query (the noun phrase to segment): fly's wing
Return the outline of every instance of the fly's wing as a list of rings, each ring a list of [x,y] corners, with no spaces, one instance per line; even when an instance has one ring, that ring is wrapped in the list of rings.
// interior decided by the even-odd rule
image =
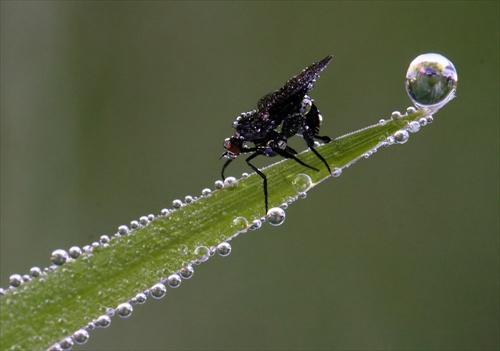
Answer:
[[[327,57],[305,68],[301,73],[287,81],[284,86],[274,92],[267,94],[258,101],[257,110],[258,115],[268,114],[272,115],[276,112],[280,111],[291,101],[298,99],[301,101],[304,95],[313,88],[315,80],[321,71],[326,68],[333,58],[332,56],[327,56]]]

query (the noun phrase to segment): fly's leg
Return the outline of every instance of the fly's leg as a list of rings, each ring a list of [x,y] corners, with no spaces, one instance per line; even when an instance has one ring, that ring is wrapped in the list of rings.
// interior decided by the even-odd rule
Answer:
[[[288,147],[284,150],[277,147],[273,147],[272,150],[279,155],[285,158],[293,159],[293,160],[302,165],[310,169],[317,171],[319,171],[318,169],[309,165],[305,163],[299,159],[292,153],[289,151],[287,151]],[[288,148],[291,150],[293,150],[294,149]]]
[[[303,120],[302,125],[302,135],[307,145],[312,152],[323,162],[330,173],[331,173],[331,168],[323,157],[315,150],[314,145],[314,138],[321,140],[326,143],[330,142],[332,138],[325,136],[320,136],[318,135],[320,127],[322,120],[322,118],[316,106],[312,104],[311,108]]]
[[[265,202],[265,210],[267,215],[268,209],[268,193],[267,182],[267,178],[264,173],[262,173],[259,169],[249,162],[251,160],[260,154],[256,152],[248,157],[245,162],[263,179],[263,183]]]

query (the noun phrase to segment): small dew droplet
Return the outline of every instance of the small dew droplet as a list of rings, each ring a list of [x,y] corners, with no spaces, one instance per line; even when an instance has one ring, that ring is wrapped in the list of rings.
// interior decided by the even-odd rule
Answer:
[[[146,226],[149,222],[149,220],[147,216],[142,216],[139,218],[139,222],[142,226]]]
[[[262,222],[258,219],[256,219],[252,221],[252,223],[249,227],[250,230],[255,230],[261,228],[262,224]]]
[[[231,246],[229,243],[225,242],[221,243],[217,246],[217,251],[220,256],[225,257],[229,255],[231,251]]]
[[[140,223],[136,220],[132,220],[130,223],[130,227],[131,229],[135,229],[139,227],[140,225]]]
[[[170,287],[172,288],[176,288],[180,286],[181,282],[182,281],[180,276],[177,274],[172,274],[167,278],[167,282]]]
[[[129,232],[129,228],[125,225],[122,225],[118,227],[118,232],[120,235],[124,235],[128,233]]]
[[[133,310],[133,306],[129,303],[123,303],[119,305],[116,310],[118,315],[123,318],[127,318],[132,314]]]
[[[175,209],[180,209],[178,208],[182,207],[182,201],[178,199],[174,199],[176,200],[173,200],[172,205]]]
[[[194,200],[195,199],[191,196],[189,195],[185,197],[185,203],[188,204],[193,202]]]
[[[30,275],[34,278],[38,277],[39,276],[42,274],[42,270],[38,267],[35,266],[30,269]]]
[[[147,299],[147,295],[144,293],[139,293],[135,296],[135,300],[137,304],[143,304],[145,303]]]
[[[216,189],[220,189],[224,187],[224,182],[222,180],[219,180],[215,181],[214,185]]]
[[[180,245],[178,249],[179,254],[184,255],[188,253],[188,249],[187,245],[182,244],[184,245]]]
[[[9,277],[9,282],[10,286],[15,287],[16,287],[20,286],[23,282],[22,276],[18,274],[14,274]]]
[[[67,337],[59,342],[60,345],[63,350],[70,350],[74,345],[73,339],[69,337]]]
[[[342,173],[342,168],[341,168],[336,167],[332,169],[331,175],[334,177],[339,177]]]
[[[405,130],[398,130],[394,135],[394,139],[395,143],[399,144],[403,144],[407,142],[409,138],[409,133]]]
[[[402,114],[398,111],[394,111],[393,113],[392,111],[391,118],[394,119],[398,119],[402,117]]]
[[[301,173],[296,176],[292,182],[292,185],[297,193],[303,193],[309,189],[312,183],[310,176],[306,174]]]
[[[233,188],[237,187],[238,183],[238,180],[234,177],[227,177],[224,181],[224,187],[227,188]]]
[[[192,266],[190,265],[187,266],[182,268],[179,273],[183,279],[189,279],[193,276],[194,272],[194,270]]]
[[[107,315],[100,315],[94,322],[94,323],[96,327],[105,328],[109,327],[109,326],[111,322],[111,318]]]
[[[232,228],[238,232],[245,231],[248,227],[248,221],[246,218],[242,217],[237,217],[233,220],[232,224]]]
[[[82,253],[82,250],[77,246],[72,246],[68,251],[69,256],[74,259],[78,258]]]
[[[206,188],[202,190],[202,195],[203,197],[207,197],[207,198],[211,196],[212,192],[211,189],[207,188]]]
[[[194,253],[197,257],[197,262],[199,263],[204,262],[208,260],[210,256],[210,251],[208,247],[204,246],[199,246],[195,248]]]
[[[53,251],[51,255],[51,262],[56,265],[62,265],[67,261],[69,257],[68,253],[64,250],[60,249],[56,249],[58,250]]]
[[[167,292],[165,285],[161,283],[157,283],[150,288],[150,293],[152,297],[156,299],[160,299],[164,297],[166,294],[166,290]]]
[[[84,329],[79,329],[81,330],[77,330],[73,335],[73,340],[78,344],[84,344],[88,341],[89,337],[89,333]]]
[[[285,211],[278,207],[274,207],[276,208],[271,208],[267,213],[267,218],[270,224],[274,226],[278,226],[282,224],[285,220]]]
[[[420,129],[420,123],[417,121],[413,121],[409,123],[408,127],[408,131],[412,133],[415,133],[419,131]]]

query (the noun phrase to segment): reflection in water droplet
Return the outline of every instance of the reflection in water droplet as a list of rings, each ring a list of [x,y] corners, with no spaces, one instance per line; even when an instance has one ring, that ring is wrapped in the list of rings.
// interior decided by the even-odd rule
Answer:
[[[232,228],[238,232],[245,231],[248,227],[248,221],[246,218],[242,217],[238,217],[234,219],[232,223]]]
[[[249,228],[250,230],[254,230],[258,229],[262,226],[262,222],[258,219],[255,219],[252,223]]]
[[[427,123],[427,124],[431,124],[433,121],[433,116],[430,115],[426,117]]]
[[[65,263],[69,258],[69,257],[68,253],[64,250],[60,249],[53,251],[51,255],[51,262],[56,265],[61,265]]]
[[[193,276],[194,272],[194,270],[192,266],[190,265],[187,266],[182,268],[179,273],[183,279],[189,279]]]
[[[227,177],[224,181],[224,187],[227,188],[233,188],[237,187],[238,183],[238,180],[234,177]]]
[[[332,169],[331,175],[334,177],[339,177],[342,173],[342,169],[337,167],[336,167]]]
[[[418,120],[418,121],[421,127],[422,126],[426,126],[427,124],[427,119],[424,117],[423,117]]]
[[[157,283],[150,288],[150,293],[152,297],[156,299],[160,299],[164,297],[167,291],[165,285],[161,283]]]
[[[172,274],[167,278],[167,282],[170,287],[172,288],[176,288],[180,286],[181,282],[181,277],[177,274]]]
[[[398,130],[394,135],[394,139],[395,143],[399,144],[403,144],[407,142],[409,138],[409,134],[408,131],[404,130]]]
[[[89,336],[88,332],[84,329],[79,329],[81,330],[77,330],[73,335],[73,340],[78,344],[84,344],[88,341],[89,337]]]
[[[74,259],[78,258],[82,253],[82,250],[77,246],[72,246],[68,251],[69,256]]]
[[[220,180],[216,180],[218,181],[215,181],[214,185],[216,189],[220,189],[224,187],[224,182]]]
[[[207,188],[206,188],[202,190],[202,196],[205,197],[210,197],[212,193],[211,189]]]
[[[229,243],[225,242],[221,243],[217,246],[217,251],[220,256],[225,257],[229,255],[231,251],[231,246]]]
[[[408,131],[412,133],[415,133],[419,131],[420,129],[420,123],[417,121],[413,121],[409,123],[408,127]]]
[[[194,200],[195,199],[191,196],[189,195],[185,197],[185,203],[188,204],[193,202]]]
[[[133,310],[133,308],[131,304],[129,303],[123,303],[119,305],[116,310],[118,315],[123,318],[127,318],[132,314]]]
[[[210,251],[208,247],[204,246],[199,246],[195,248],[194,253],[197,257],[197,263],[199,263],[204,262],[208,260],[210,256]]]
[[[180,199],[177,199],[173,200],[172,204],[175,209],[179,209],[182,205],[182,201]]]
[[[145,303],[147,299],[147,295],[144,293],[139,293],[135,296],[135,300],[137,304],[143,304]]]
[[[69,350],[73,347],[74,343],[72,339],[73,338],[67,337],[59,342],[60,345],[63,350]]]
[[[394,111],[393,113],[392,111],[391,118],[394,119],[398,119],[402,117],[402,114],[398,111]]]
[[[285,211],[278,207],[274,207],[276,208],[271,208],[267,213],[267,218],[270,224],[274,226],[278,226],[282,224],[285,220]]]
[[[307,174],[299,173],[292,182],[292,185],[297,193],[302,193],[306,191],[311,187],[312,181],[310,177]]]
[[[101,315],[101,316],[97,318],[94,322],[94,323],[96,327],[105,328],[109,327],[109,326],[111,322],[111,318],[107,315]]]
[[[437,105],[443,104],[453,98],[457,85],[458,76],[455,68],[452,62],[442,55],[434,53],[429,53],[418,56],[411,62],[406,75],[406,88],[409,96],[416,106],[421,107],[433,107]]]

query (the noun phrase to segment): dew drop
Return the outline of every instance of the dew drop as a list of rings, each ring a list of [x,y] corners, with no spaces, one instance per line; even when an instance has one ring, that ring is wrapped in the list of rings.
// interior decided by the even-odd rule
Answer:
[[[409,133],[405,130],[398,130],[394,135],[394,139],[395,143],[399,144],[403,144],[407,142],[409,138]]]
[[[82,249],[81,249],[77,246],[73,246],[69,248],[68,253],[71,258],[76,259],[82,254]]]
[[[251,225],[249,227],[250,230],[255,230],[261,228],[262,224],[262,221],[258,220],[260,219],[256,219],[254,220],[253,220]]]
[[[189,279],[193,276],[194,272],[193,266],[189,265],[185,267],[184,267],[180,270],[180,274],[183,279]]]
[[[167,292],[165,285],[161,283],[157,283],[150,288],[150,293],[152,297],[156,299],[160,299],[164,297],[166,294],[166,290]]]
[[[445,103],[453,98],[457,85],[458,76],[455,68],[452,62],[442,55],[434,53],[429,53],[418,56],[411,62],[406,75],[406,87],[408,95],[416,106],[421,107],[431,107]]]
[[[197,257],[197,262],[200,263],[204,262],[208,260],[210,256],[210,251],[208,247],[204,246],[199,246],[195,248],[194,253]]]
[[[188,247],[185,245],[180,245],[178,249],[178,253],[182,255],[186,255],[188,252]]]
[[[31,277],[27,274],[26,274],[22,276],[23,281],[26,282],[30,281],[31,279]]]
[[[233,220],[232,224],[232,228],[238,232],[243,231],[245,231],[248,227],[248,221],[246,218],[242,217],[237,217]]]
[[[206,188],[202,190],[202,195],[203,197],[207,197],[207,198],[211,196],[212,192],[211,189],[207,188]]]
[[[417,112],[415,111],[417,111],[415,107],[411,106],[407,108],[406,111],[407,114],[413,114]]]
[[[426,117],[427,124],[431,124],[433,121],[433,117],[434,116],[430,115]]]
[[[285,211],[278,207],[274,207],[276,208],[271,208],[267,213],[267,218],[270,224],[274,226],[278,226],[282,224],[285,220]]]
[[[132,314],[133,310],[133,306],[129,303],[123,303],[119,305],[116,310],[118,315],[123,318],[127,318]]]
[[[118,232],[120,235],[124,235],[128,233],[129,232],[129,228],[125,225],[122,225],[118,227]]]
[[[69,257],[68,253],[64,250],[60,249],[56,249],[58,250],[53,251],[51,255],[51,262],[56,265],[62,265],[67,261]]]
[[[220,256],[225,257],[229,255],[231,251],[231,246],[229,243],[225,242],[221,243],[217,246],[217,251]]]
[[[214,185],[216,189],[220,189],[224,187],[224,182],[222,180],[219,180],[215,181]]]
[[[167,278],[167,282],[170,287],[172,288],[176,288],[180,286],[181,282],[182,281],[180,276],[177,274],[172,274]]]
[[[331,175],[334,177],[339,177],[342,173],[342,168],[341,168],[336,167],[332,169]]]
[[[146,302],[147,298],[146,294],[144,293],[138,293],[135,297],[136,303],[139,304],[144,304]]]
[[[379,126],[384,126],[386,124],[386,120],[384,119],[380,119],[378,123]]]
[[[74,343],[72,338],[71,337],[67,337],[59,342],[60,345],[63,350],[69,350],[73,347]]]
[[[178,199],[174,199],[176,200],[173,200],[172,205],[175,209],[180,209],[178,208],[182,207],[182,201]]]
[[[100,238],[100,242],[103,244],[109,243],[109,239],[110,240],[108,235],[102,235]]]
[[[131,229],[135,229],[139,227],[140,227],[140,223],[136,220],[134,220],[130,222],[130,227]]]
[[[34,278],[38,277],[39,276],[42,274],[42,270],[38,267],[35,266],[30,269],[30,275]]]
[[[412,133],[415,133],[419,131],[420,129],[420,123],[417,121],[413,121],[409,123],[408,127],[408,131]]]
[[[391,118],[394,119],[398,119],[402,117],[402,114],[398,111],[394,111],[393,113],[392,111]]]
[[[169,210],[165,208],[161,210],[161,214],[164,216],[166,216],[170,214],[170,210]]]
[[[241,176],[243,179],[248,178],[249,174],[245,172],[244,173],[243,172]]]
[[[427,119],[424,117],[423,117],[418,120],[418,121],[420,125],[421,127],[422,125],[422,127],[427,125]]]
[[[4,296],[5,294],[5,290],[2,288],[0,288],[0,296]]]
[[[96,319],[94,323],[96,327],[105,328],[109,327],[109,326],[111,322],[111,318],[107,315],[101,315]]]
[[[305,193],[300,193],[297,195],[298,199],[305,199],[307,197],[307,193],[303,192]]]
[[[297,193],[303,193],[309,189],[312,183],[311,177],[306,174],[301,173],[296,176],[292,182],[292,185]]]
[[[234,177],[227,177],[224,181],[224,187],[227,188],[233,188],[237,187],[238,183],[238,180]]]
[[[10,286],[15,287],[16,287],[20,286],[23,282],[22,276],[18,274],[14,274],[9,277],[9,282]]]
[[[47,349],[49,351],[61,351],[63,350],[60,344],[58,343],[56,343],[54,344]],[[11,347],[10,349],[12,350],[13,349],[18,349],[20,348]]]
[[[189,195],[185,197],[185,202],[186,204],[191,203],[195,200],[194,199],[192,196]]]
[[[78,344],[84,344],[88,341],[89,337],[89,336],[88,332],[84,329],[79,329],[81,330],[77,330],[73,335],[73,340]]]
[[[146,226],[149,222],[149,220],[147,216],[142,216],[139,218],[139,222],[142,226]]]

